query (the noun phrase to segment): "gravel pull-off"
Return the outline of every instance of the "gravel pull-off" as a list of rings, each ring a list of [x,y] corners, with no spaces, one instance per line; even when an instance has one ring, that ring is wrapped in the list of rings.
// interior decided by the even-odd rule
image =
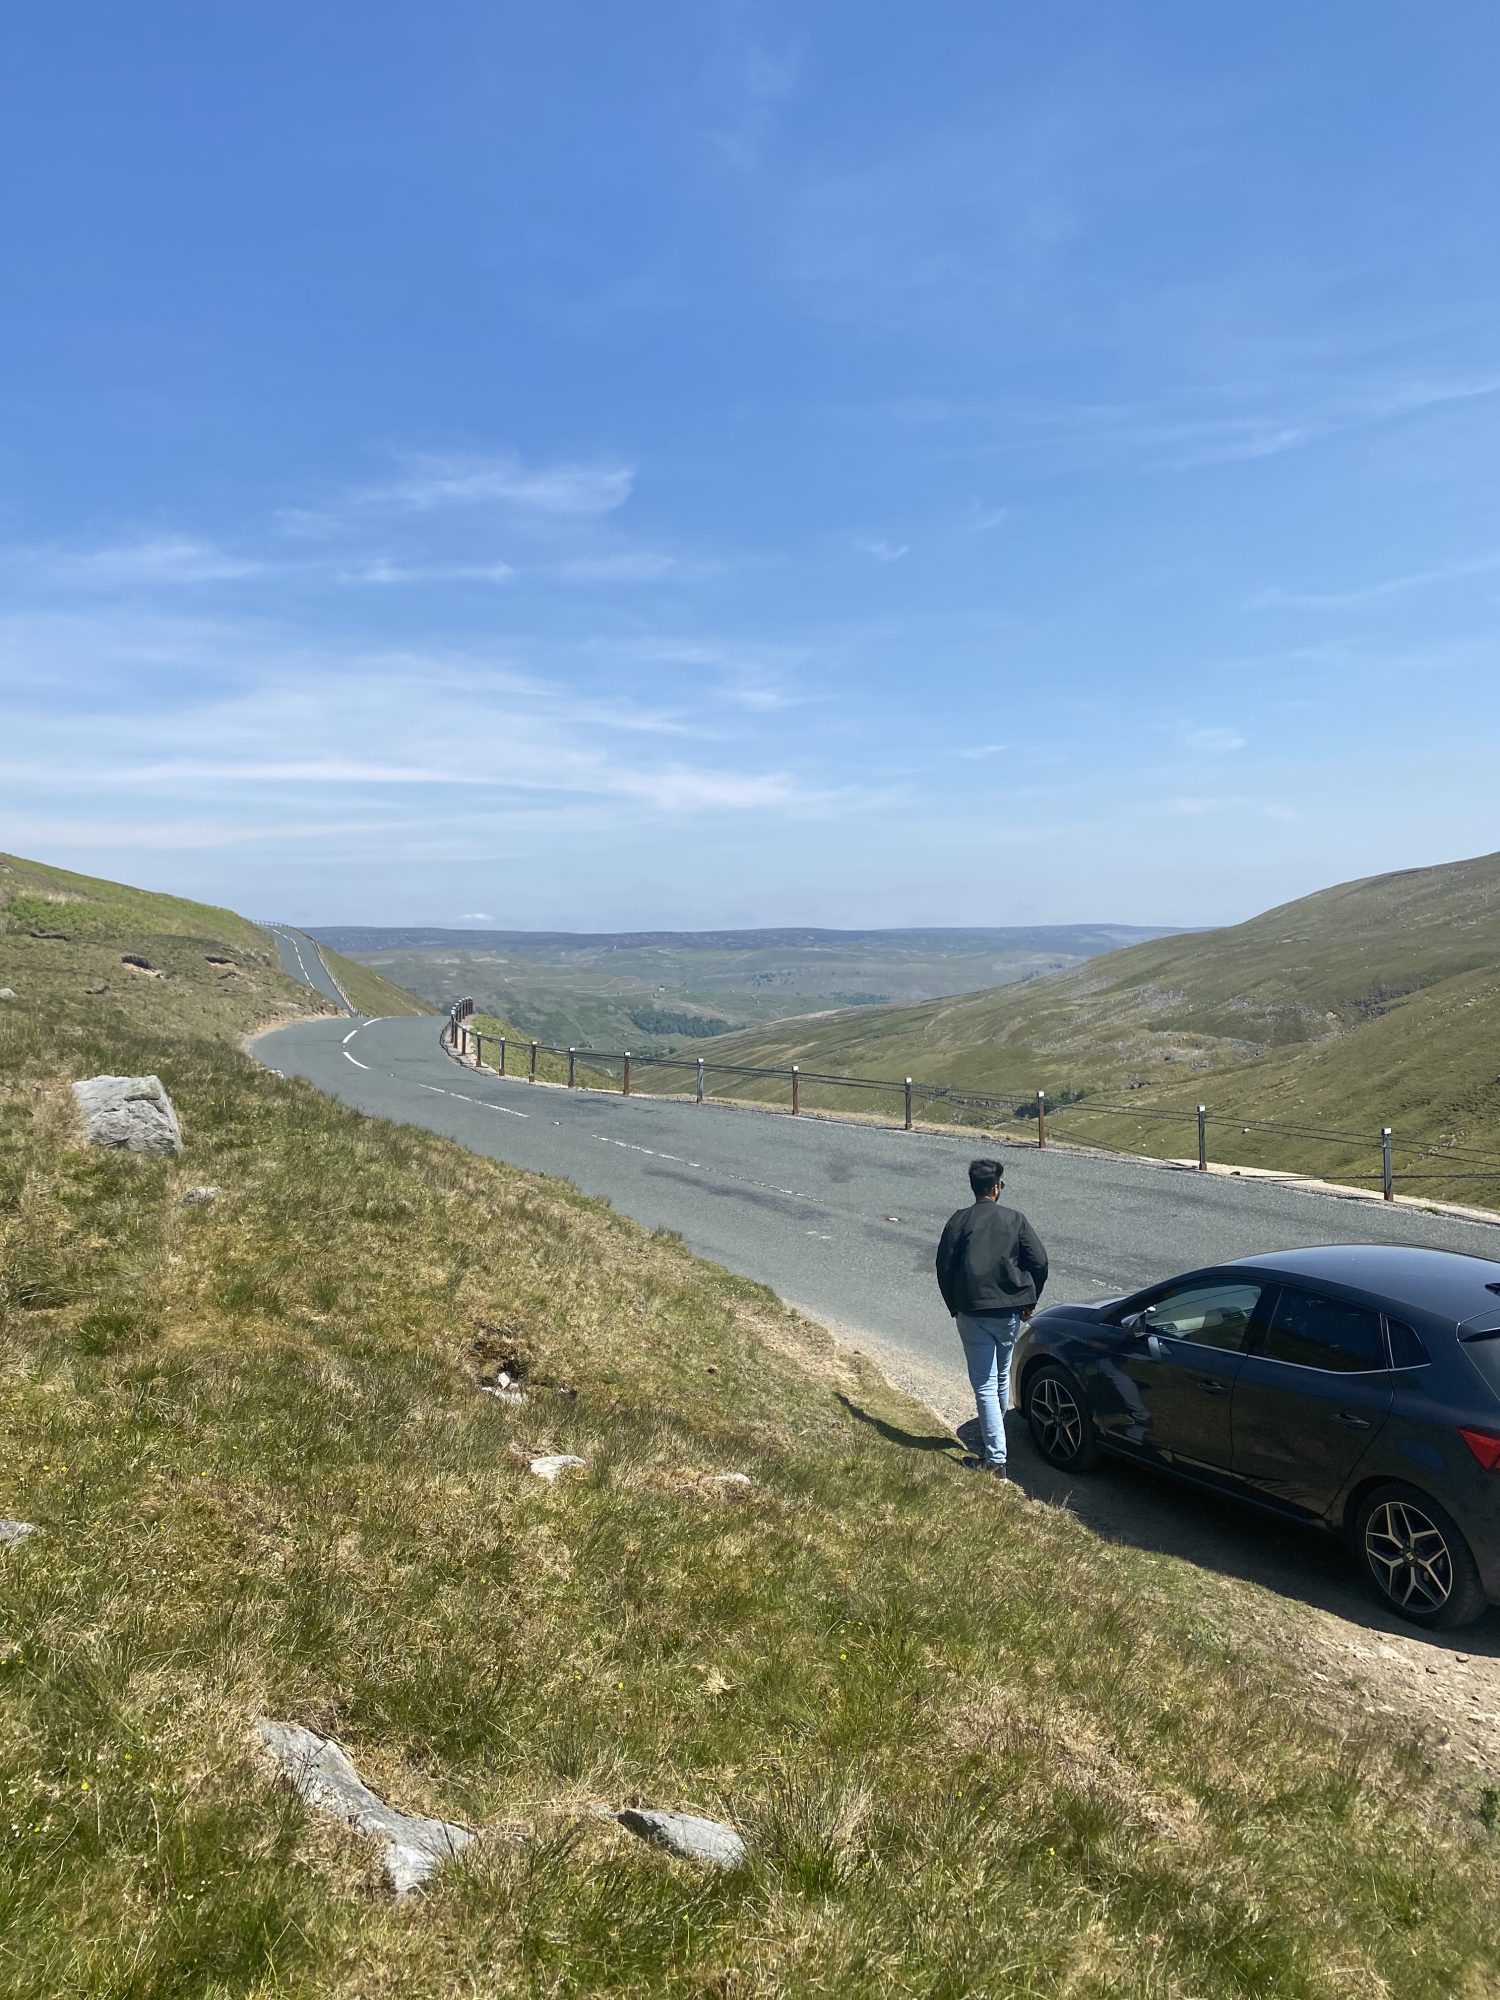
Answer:
[[[728,1870],[737,1869],[747,1861],[748,1853],[743,1840],[732,1828],[707,1818],[672,1811],[625,1809],[615,1813],[616,1819],[630,1831],[664,1848],[676,1858]]]
[[[302,1727],[263,1719],[257,1725],[258,1736],[300,1797],[310,1806],[328,1813],[385,1842],[382,1864],[387,1883],[399,1898],[420,1887],[442,1862],[469,1844],[476,1836],[466,1828],[436,1819],[406,1815],[385,1803],[361,1781],[356,1770],[340,1746]]]
[[[586,1463],[581,1457],[565,1454],[553,1454],[536,1457],[529,1462],[529,1472],[549,1483],[556,1482],[562,1473],[571,1469],[582,1468]]]
[[[101,1076],[73,1083],[72,1089],[83,1114],[86,1136],[90,1144],[160,1156],[179,1155],[183,1150],[183,1138],[175,1110],[160,1079],[152,1075],[134,1078]]]
[[[0,1519],[0,1545],[12,1544],[21,1541],[38,1531],[34,1524],[12,1519]]]

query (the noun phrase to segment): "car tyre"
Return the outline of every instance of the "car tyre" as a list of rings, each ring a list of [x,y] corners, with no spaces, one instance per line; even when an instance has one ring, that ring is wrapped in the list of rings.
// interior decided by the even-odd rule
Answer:
[[[1092,1465],[1098,1456],[1093,1424],[1082,1389],[1069,1371],[1054,1363],[1045,1363],[1032,1370],[1026,1378],[1024,1400],[1025,1414],[1032,1440],[1040,1456],[1051,1466],[1068,1471],[1083,1471]]]
[[[1391,1481],[1368,1494],[1357,1511],[1352,1534],[1355,1557],[1380,1602],[1406,1620],[1431,1629],[1447,1629],[1471,1623],[1486,1610],[1488,1602],[1472,1552],[1458,1525],[1441,1505],[1413,1486]]]

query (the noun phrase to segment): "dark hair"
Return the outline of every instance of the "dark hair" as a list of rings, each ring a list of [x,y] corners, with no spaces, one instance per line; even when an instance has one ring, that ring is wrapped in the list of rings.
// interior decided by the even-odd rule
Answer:
[[[993,1159],[976,1159],[970,1163],[968,1171],[971,1188],[977,1199],[987,1196],[998,1186],[1002,1184],[1004,1171],[1002,1163]]]

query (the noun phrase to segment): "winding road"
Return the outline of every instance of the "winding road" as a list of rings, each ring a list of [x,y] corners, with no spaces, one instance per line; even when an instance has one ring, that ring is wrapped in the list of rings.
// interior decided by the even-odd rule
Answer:
[[[678,1231],[694,1252],[764,1284],[876,1360],[887,1376],[953,1424],[973,1415],[957,1342],[936,1293],[933,1245],[949,1212],[967,1201],[966,1163],[979,1144],[973,1135],[913,1132],[728,1106],[615,1095],[497,1077],[461,1064],[439,1046],[437,1017],[302,1021],[259,1036],[256,1058],[359,1110],[444,1134],[477,1153],[566,1179],[649,1227]],[[1393,1713],[1439,1718],[1459,1754],[1500,1779],[1500,1615],[1456,1635],[1415,1633],[1364,1597],[1339,1544],[1123,1464],[1071,1483],[1039,1461],[1014,1416],[1012,1469],[1030,1495],[1067,1506],[1098,1532],[1251,1583],[1314,1612],[1287,1640],[1334,1685],[1375,1668]],[[1495,1256],[1500,1237],[1495,1225],[1122,1158],[1006,1145],[1007,1198],[1030,1215],[1052,1256],[1048,1298],[1101,1299],[1178,1271],[1248,1253],[1332,1241],[1404,1241]],[[907,1433],[871,1417],[894,1443],[914,1449],[952,1449],[952,1432]]]
[[[306,935],[284,926],[266,925],[276,942],[282,968],[288,975],[323,995],[347,1013],[351,1011],[328,970],[314,941]]]
[[[825,1323],[862,1337],[914,1377],[962,1381],[953,1332],[936,1293],[933,1248],[947,1215],[968,1201],[966,1162],[979,1145],[973,1134],[933,1134],[757,1110],[535,1085],[462,1066],[439,1046],[437,1018],[408,1016],[361,1023],[310,1020],[271,1032],[256,1043],[258,1058],[359,1109],[440,1132],[479,1153],[570,1181],[649,1227],[678,1231],[695,1252],[769,1286]],[[1049,1297],[1105,1298],[1178,1271],[1251,1252],[1332,1241],[1405,1241],[1492,1254],[1500,1238],[1492,1226],[1114,1157],[1006,1146],[1007,1199],[1029,1213],[1053,1259]]]

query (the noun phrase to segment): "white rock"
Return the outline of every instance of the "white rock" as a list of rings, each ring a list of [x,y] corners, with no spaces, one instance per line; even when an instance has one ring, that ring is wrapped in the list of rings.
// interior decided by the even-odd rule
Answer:
[[[528,1399],[525,1391],[517,1387],[510,1387],[498,1385],[480,1384],[480,1389],[482,1393],[508,1404],[519,1405],[526,1403]]]
[[[160,1080],[155,1075],[135,1078],[100,1076],[74,1083],[72,1088],[83,1114],[86,1136],[90,1144],[156,1155],[178,1155],[184,1150],[181,1131],[173,1104]]]
[[[348,1757],[336,1743],[300,1726],[263,1719],[256,1724],[260,1739],[300,1797],[309,1805],[341,1819],[384,1842],[383,1871],[393,1892],[401,1898],[419,1887],[441,1863],[476,1838],[469,1829],[436,1819],[407,1815],[386,1804],[362,1782]]]
[[[753,1480],[749,1476],[739,1472],[729,1472],[709,1476],[707,1484],[748,1488],[753,1485]]]
[[[186,1191],[179,1200],[179,1206],[198,1206],[210,1204],[222,1191],[219,1186],[206,1184],[193,1187]]]
[[[17,996],[14,990],[8,987],[4,987],[0,989],[0,1001],[7,1001],[14,1000]]]
[[[584,1467],[585,1461],[579,1457],[567,1454],[552,1454],[540,1456],[531,1460],[528,1468],[532,1474],[550,1483],[554,1482],[567,1470]]]
[[[23,1540],[38,1531],[35,1524],[12,1519],[0,1519],[0,1545],[11,1544]]]
[[[748,1858],[748,1852],[739,1834],[721,1823],[694,1815],[670,1811],[625,1809],[614,1815],[619,1822],[637,1835],[665,1848],[677,1858],[728,1870],[742,1866]]]

